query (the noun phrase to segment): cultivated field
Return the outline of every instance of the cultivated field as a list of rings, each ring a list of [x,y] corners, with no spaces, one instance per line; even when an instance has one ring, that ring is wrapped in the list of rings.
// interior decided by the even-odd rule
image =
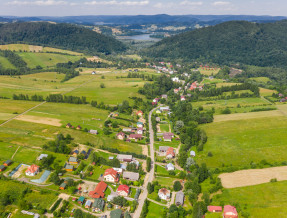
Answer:
[[[282,181],[287,180],[287,169],[286,165],[281,167],[277,167],[262,169],[254,169],[238,171],[231,173],[226,173],[219,175],[219,178],[221,178],[221,181],[224,188],[234,188],[248,186],[256,185],[270,182],[270,180],[276,178],[278,182],[279,181]]]

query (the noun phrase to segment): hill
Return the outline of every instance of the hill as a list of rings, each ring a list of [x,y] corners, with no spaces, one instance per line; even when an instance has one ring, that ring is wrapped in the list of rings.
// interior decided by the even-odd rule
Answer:
[[[261,23],[261,24],[242,21],[233,21],[220,24],[210,27],[203,28],[198,30],[191,31],[168,38],[165,39],[157,43],[148,49],[145,54],[148,56],[155,58],[175,58],[189,60],[211,61],[220,64],[227,64],[231,62],[262,66],[277,66],[279,67],[286,66],[287,56],[287,20],[283,20],[275,23]]]
[[[83,27],[78,26],[69,24],[53,24],[45,22],[26,22],[22,23],[14,23],[4,24],[0,25],[0,44],[19,43],[35,44],[40,45],[48,46],[76,51],[91,53],[99,52],[109,54],[113,52],[118,52],[126,50],[124,44],[111,37],[105,36]]]

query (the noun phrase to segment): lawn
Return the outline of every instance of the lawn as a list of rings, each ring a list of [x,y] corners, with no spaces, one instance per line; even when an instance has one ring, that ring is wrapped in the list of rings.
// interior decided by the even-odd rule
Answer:
[[[224,122],[217,122],[205,125],[202,126],[208,136],[208,140],[204,147],[204,151],[199,153],[195,159],[200,163],[206,162],[207,166],[213,168],[220,167],[223,165],[231,165],[241,167],[246,166],[250,166],[250,162],[252,161],[257,163],[264,159],[271,163],[285,161],[287,158],[287,153],[281,151],[284,151],[287,143],[287,137],[284,135],[287,130],[287,117],[283,116],[266,117],[228,121]],[[207,154],[209,151],[214,155],[208,158]]]
[[[175,180],[179,180],[175,178],[165,177],[163,177],[157,176],[155,180],[156,181],[158,181],[160,185],[167,187],[171,187],[169,188],[173,187],[173,184]]]
[[[13,154],[14,154],[18,147],[18,146],[13,145],[9,143],[1,142],[0,140],[0,158],[1,162],[0,162],[1,164],[0,165],[2,165],[2,162],[8,160],[9,158],[10,160]]]
[[[287,181],[281,181],[283,182],[268,183],[259,185],[240,188],[228,189],[224,189],[222,194],[214,196],[213,201],[213,205],[220,205],[221,203],[235,205],[236,203],[239,204],[242,210],[249,213],[252,217],[256,218],[267,217],[285,217],[287,212]]]
[[[161,132],[165,133],[163,132],[169,132],[169,124],[160,124],[160,128]]]
[[[156,165],[156,173],[159,174],[169,176],[169,172],[165,167],[160,165]],[[180,171],[176,169],[175,171],[177,175]]]
[[[154,146],[157,151],[159,148],[159,146],[167,146],[171,147],[176,148],[179,146],[180,142],[181,141],[178,141],[173,138],[171,142],[157,141],[154,142]]]
[[[270,79],[266,77],[253,77],[249,79],[252,80],[253,80],[257,82],[266,83],[270,82]]]
[[[148,218],[161,217],[162,217],[163,212],[165,208],[165,207],[159,205],[152,202],[149,202],[148,213],[146,217]]]
[[[78,60],[82,57],[78,56],[75,56],[63,54],[47,53],[43,53],[23,52],[17,52],[18,55],[26,62],[28,67],[31,68],[35,68],[36,66],[40,66],[43,68],[47,68],[53,66],[54,66],[58,63],[65,63],[71,61],[73,62]]]
[[[0,63],[3,68],[8,69],[16,69],[16,67],[5,57],[0,56]]]

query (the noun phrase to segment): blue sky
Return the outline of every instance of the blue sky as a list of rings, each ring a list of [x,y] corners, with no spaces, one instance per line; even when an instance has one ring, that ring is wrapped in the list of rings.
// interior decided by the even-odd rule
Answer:
[[[262,15],[287,16],[287,0],[220,0],[0,0],[0,15],[27,16],[53,16],[86,15],[123,15],[154,14],[169,14],[173,15],[190,14],[211,14],[216,15],[229,14],[240,15],[238,14],[253,15]]]

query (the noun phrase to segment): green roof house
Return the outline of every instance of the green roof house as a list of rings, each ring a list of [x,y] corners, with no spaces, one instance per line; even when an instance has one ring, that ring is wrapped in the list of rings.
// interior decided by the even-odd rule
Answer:
[[[81,196],[78,200],[79,205],[80,204],[83,204],[85,200],[85,197]]]

